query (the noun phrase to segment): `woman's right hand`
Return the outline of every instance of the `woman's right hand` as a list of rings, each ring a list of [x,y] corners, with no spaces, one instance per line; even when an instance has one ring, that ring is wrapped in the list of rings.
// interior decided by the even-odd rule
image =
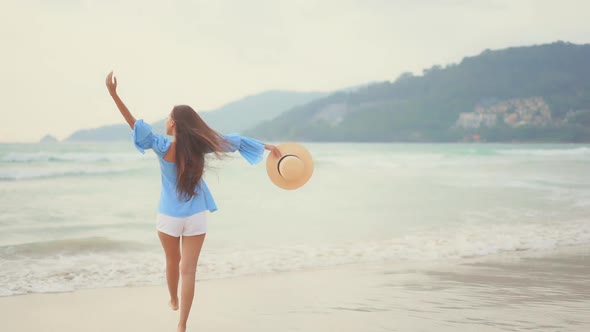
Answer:
[[[117,86],[117,79],[113,77],[113,70],[106,76],[106,86],[110,94],[122,115],[132,130],[134,127],[136,120],[121,99],[117,94],[116,90]]]
[[[106,81],[106,85],[110,95],[112,96],[116,95],[117,81],[116,77],[113,78],[113,71],[111,71],[107,76]]]

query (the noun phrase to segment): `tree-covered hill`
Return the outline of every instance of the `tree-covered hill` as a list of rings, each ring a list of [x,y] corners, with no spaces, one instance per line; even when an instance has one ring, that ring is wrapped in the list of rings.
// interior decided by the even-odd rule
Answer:
[[[351,92],[339,92],[295,108],[245,133],[249,135],[273,140],[334,141],[458,141],[475,137],[490,141],[590,141],[590,45],[579,45],[561,42],[551,44],[484,51],[479,55],[465,58],[459,63],[443,67],[437,65],[424,70],[420,77],[406,72],[395,80],[373,84]],[[462,117],[472,121],[458,121]],[[541,115],[545,121],[537,121]],[[490,121],[480,121],[484,118]]]

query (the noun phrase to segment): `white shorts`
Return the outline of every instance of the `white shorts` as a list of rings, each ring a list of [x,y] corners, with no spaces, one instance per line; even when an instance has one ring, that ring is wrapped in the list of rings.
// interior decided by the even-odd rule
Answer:
[[[184,236],[191,236],[205,234],[207,231],[207,225],[206,210],[193,215],[185,217],[174,217],[159,213],[157,216],[157,230],[161,232],[175,237]]]

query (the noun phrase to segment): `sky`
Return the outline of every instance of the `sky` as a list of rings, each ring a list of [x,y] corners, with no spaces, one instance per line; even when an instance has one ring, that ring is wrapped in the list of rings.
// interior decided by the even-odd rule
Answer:
[[[0,55],[0,142],[35,142],[48,133],[62,140],[77,130],[124,122],[107,92],[104,84],[106,75],[112,69],[118,79],[118,93],[136,117],[155,122],[166,117],[175,104],[189,104],[199,111],[212,110],[232,101],[268,90],[330,91],[375,81],[395,80],[400,73],[408,71],[418,74],[435,64],[459,63],[463,57],[477,55],[483,50],[548,43],[560,40],[581,44],[590,43],[589,0],[552,0],[308,0],[191,1],[187,0],[1,0],[0,5],[0,39],[2,43]]]

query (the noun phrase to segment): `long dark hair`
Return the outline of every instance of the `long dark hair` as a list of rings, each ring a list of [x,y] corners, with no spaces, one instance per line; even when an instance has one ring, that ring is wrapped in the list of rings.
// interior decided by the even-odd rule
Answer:
[[[179,105],[174,107],[171,113],[171,118],[175,123],[176,152],[175,161],[177,172],[177,191],[179,199],[190,200],[193,196],[197,195],[195,189],[203,174],[205,163],[205,153],[213,153],[219,158],[222,152],[226,151],[229,143],[224,139],[222,135],[208,126],[197,113],[189,105]]]

